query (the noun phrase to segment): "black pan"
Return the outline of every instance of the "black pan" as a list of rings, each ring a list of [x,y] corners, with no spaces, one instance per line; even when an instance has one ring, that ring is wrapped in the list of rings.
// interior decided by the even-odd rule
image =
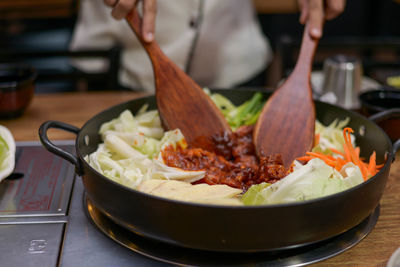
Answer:
[[[131,231],[143,236],[176,245],[190,248],[215,251],[238,252],[273,251],[302,246],[324,240],[342,233],[359,224],[376,208],[383,193],[395,152],[400,148],[400,140],[393,146],[386,133],[373,122],[360,115],[332,105],[316,102],[317,119],[327,125],[335,119],[351,118],[350,126],[355,130],[358,145],[361,146],[362,156],[368,157],[374,149],[377,153],[377,162],[384,165],[380,172],[366,182],[346,191],[322,198],[297,203],[273,205],[233,207],[191,203],[162,198],[136,191],[114,182],[95,171],[84,159],[85,156],[95,151],[101,141],[98,131],[101,124],[118,116],[124,109],[130,109],[134,114],[144,103],[149,103],[151,108],[156,108],[154,95],[122,103],[100,113],[89,120],[81,129],[61,122],[49,121],[42,124],[39,130],[39,136],[45,148],[75,165],[76,171],[82,178],[86,192],[96,207],[115,222]],[[76,156],[60,149],[48,140],[47,131],[51,128],[59,128],[76,134]],[[236,104],[242,103],[253,95],[255,91],[243,90],[215,90],[230,98]],[[270,94],[265,93],[266,98]]]

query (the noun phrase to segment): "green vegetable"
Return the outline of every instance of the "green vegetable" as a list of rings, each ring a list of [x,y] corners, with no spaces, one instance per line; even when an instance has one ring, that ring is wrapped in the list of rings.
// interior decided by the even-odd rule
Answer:
[[[255,93],[252,98],[246,101],[242,104],[236,107],[229,99],[222,95],[217,93],[212,93],[207,89],[204,91],[209,94],[209,95],[213,101],[221,111],[225,117],[228,123],[231,127],[233,131],[243,125],[248,125],[255,124],[261,112],[262,108],[264,104],[263,97],[261,93]]]
[[[254,185],[243,195],[242,200],[245,205],[259,205],[283,203],[308,200],[333,194],[347,189],[363,182],[362,176],[358,166],[351,164],[347,165],[339,172],[326,164],[320,159],[316,158],[309,161],[306,165],[302,166],[279,181],[271,185],[266,184]]]
[[[16,147],[14,139],[11,132],[5,127],[0,125],[0,181],[7,177],[11,174],[14,169],[15,163],[15,155]]]
[[[242,202],[247,205],[260,205],[267,202],[267,197],[266,190],[263,190],[272,184],[263,182],[259,184],[251,186],[247,191],[242,197]]]
[[[262,98],[262,94],[260,93],[255,93],[251,99],[246,101],[235,109],[230,112],[229,113],[227,119],[233,130],[234,130],[243,125],[250,125],[249,121],[255,122],[257,119],[259,114],[258,112],[262,110],[263,105]]]

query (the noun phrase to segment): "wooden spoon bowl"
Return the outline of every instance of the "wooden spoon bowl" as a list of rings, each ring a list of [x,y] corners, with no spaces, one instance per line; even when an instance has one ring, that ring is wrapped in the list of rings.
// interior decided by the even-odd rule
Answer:
[[[141,28],[142,20],[135,8],[127,15],[126,19],[132,29],[147,52],[152,63],[155,78],[156,100],[159,113],[163,124],[166,129],[171,130],[179,128],[182,132],[189,144],[209,150],[213,150],[213,145],[210,139],[211,136],[231,131],[230,127],[223,115],[207,94],[203,91],[201,87],[197,84],[173,62],[163,53],[156,41],[149,43],[144,41],[141,32]]]
[[[257,153],[260,156],[264,156],[277,154],[281,154],[285,167],[290,167],[294,159],[303,155],[312,148],[314,139],[315,123],[315,108],[312,96],[312,91],[310,79],[313,59],[318,41],[317,39],[312,39],[309,33],[308,23],[304,30],[302,42],[299,57],[295,67],[293,71],[286,81],[278,88],[268,100],[264,107],[256,124],[253,135]]]

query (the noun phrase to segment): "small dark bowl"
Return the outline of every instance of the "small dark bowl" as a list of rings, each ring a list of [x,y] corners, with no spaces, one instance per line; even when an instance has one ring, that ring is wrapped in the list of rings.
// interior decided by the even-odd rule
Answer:
[[[364,115],[369,116],[382,111],[395,108],[400,109],[400,90],[396,89],[384,88],[380,90],[372,90],[362,93],[359,97],[361,105],[362,111]],[[395,117],[391,119],[381,121],[377,123],[380,127],[384,129],[392,140],[396,140],[400,138],[400,118]]]
[[[36,69],[26,64],[15,63],[11,64],[0,64],[0,119],[8,119],[17,117],[23,114],[23,113],[29,105],[34,95],[35,88],[34,84],[37,74]]]
[[[373,114],[382,111],[393,108],[400,108],[400,90],[392,89],[385,89],[383,90],[375,90],[367,91],[363,93],[359,96],[361,102],[362,108],[366,109],[369,114]]]

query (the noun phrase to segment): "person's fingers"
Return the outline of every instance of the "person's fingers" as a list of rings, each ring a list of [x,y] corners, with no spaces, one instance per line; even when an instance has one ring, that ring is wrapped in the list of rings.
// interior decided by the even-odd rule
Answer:
[[[143,3],[143,16],[142,33],[143,37],[146,42],[151,42],[154,40],[155,26],[155,22],[157,9],[157,5],[156,0],[144,0]]]
[[[114,7],[118,1],[119,0],[103,0],[105,5],[112,7]]]
[[[308,20],[310,35],[314,38],[320,38],[322,35],[322,31],[324,20],[324,5],[323,0],[309,0],[309,16]]]
[[[299,20],[301,24],[305,24],[308,18],[309,13],[308,10],[309,9],[308,0],[298,0],[299,7],[300,13],[301,11]]]
[[[134,8],[136,3],[136,0],[118,0],[113,9],[111,14],[115,19],[120,20],[127,16],[127,15],[130,11],[130,10]]]
[[[343,12],[345,8],[346,0],[326,0],[325,3],[326,4],[325,9],[325,19],[330,20],[337,17],[339,15]]]

